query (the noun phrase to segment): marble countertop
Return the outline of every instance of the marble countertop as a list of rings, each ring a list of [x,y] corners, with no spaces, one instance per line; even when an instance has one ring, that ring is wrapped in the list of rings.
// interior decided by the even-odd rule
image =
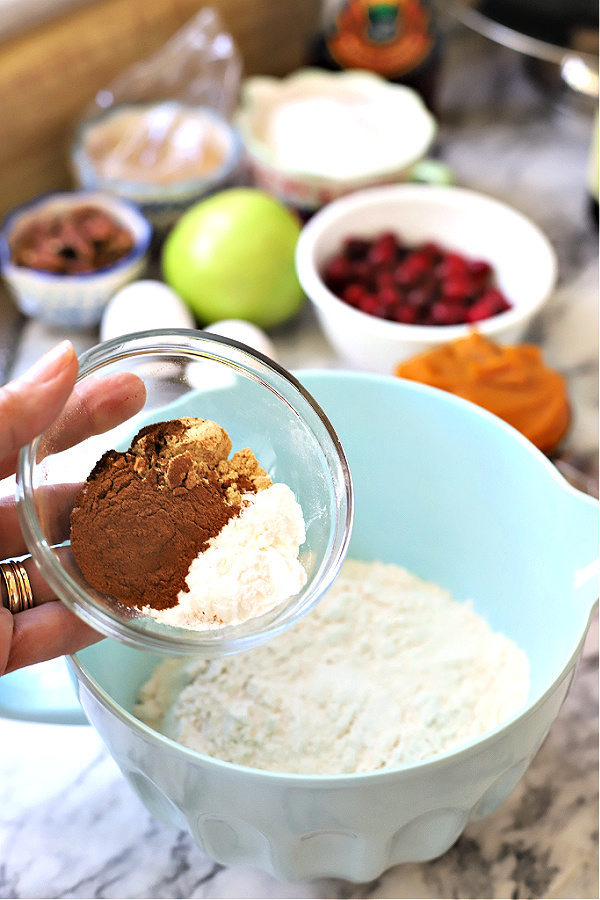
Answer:
[[[397,866],[370,884],[355,885],[331,880],[308,884],[281,883],[257,870],[217,866],[187,836],[154,820],[130,789],[91,727],[0,721],[0,898],[296,898],[598,898],[598,621],[594,619],[571,691],[535,760],[510,798],[496,813],[468,827],[448,853],[433,862]],[[527,337],[543,346],[546,359],[567,376],[574,414],[568,453],[594,480],[597,475],[598,429],[598,239],[587,210],[586,173],[592,124],[590,110],[541,86],[515,53],[457,27],[449,36],[440,106],[440,130],[436,154],[453,168],[457,183],[495,195],[526,213],[545,230],[557,250],[560,274],[556,292]],[[0,382],[16,375],[65,335],[21,318],[6,297],[0,300]],[[307,307],[298,320],[272,335],[280,363],[291,369],[340,365]],[[96,331],[68,335],[80,352],[97,342]]]

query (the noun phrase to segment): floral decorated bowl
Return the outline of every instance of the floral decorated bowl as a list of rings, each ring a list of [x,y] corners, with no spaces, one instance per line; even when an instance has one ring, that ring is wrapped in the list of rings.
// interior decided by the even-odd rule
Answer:
[[[436,133],[437,123],[416,92],[405,86],[395,85],[372,73],[356,71],[337,73],[311,69],[302,69],[285,78],[253,77],[243,82],[241,106],[236,120],[256,184],[302,213],[311,213],[340,196],[374,185],[410,180],[415,165],[421,161],[431,147]]]
[[[97,326],[108,301],[123,287],[141,276],[145,269],[153,232],[152,227],[135,204],[98,190],[77,190],[45,194],[13,210],[5,217],[0,228],[0,270],[18,307],[25,315],[36,318],[48,325],[76,330]],[[13,247],[22,232],[34,222],[49,216],[61,216],[71,211],[91,207],[109,215],[114,222],[130,234],[131,244],[127,252],[117,260],[92,271],[63,273],[30,267],[14,261]]]

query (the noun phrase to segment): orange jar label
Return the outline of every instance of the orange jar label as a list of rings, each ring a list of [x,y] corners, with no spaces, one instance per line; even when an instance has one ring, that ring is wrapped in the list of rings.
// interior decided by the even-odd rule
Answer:
[[[337,64],[343,68],[358,68],[370,70],[387,78],[400,76],[409,73],[423,62],[431,51],[434,41],[431,31],[431,14],[419,0],[398,0],[394,2],[378,2],[374,0],[347,0],[335,18],[334,31],[326,40],[328,51]]]

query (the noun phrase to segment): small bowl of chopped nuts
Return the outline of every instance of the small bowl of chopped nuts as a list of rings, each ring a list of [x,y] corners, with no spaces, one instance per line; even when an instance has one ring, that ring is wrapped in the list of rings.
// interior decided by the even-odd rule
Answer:
[[[491,197],[462,187],[404,184],[364,190],[330,203],[305,225],[297,245],[296,266],[303,289],[312,302],[326,336],[342,358],[357,368],[390,374],[401,360],[466,335],[474,329],[501,343],[517,343],[552,292],[558,272],[554,250],[543,232],[519,211]]]
[[[143,274],[152,236],[152,227],[134,204],[103,192],[67,191],[42,195],[10,212],[5,218],[0,228],[0,270],[19,308],[25,315],[37,318],[49,325],[77,329],[92,327],[98,323],[109,299],[120,289]]]

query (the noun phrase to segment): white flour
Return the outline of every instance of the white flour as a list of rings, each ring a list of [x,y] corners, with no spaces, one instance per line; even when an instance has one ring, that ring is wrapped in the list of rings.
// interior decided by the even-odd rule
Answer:
[[[305,536],[305,525],[301,508],[288,485],[278,483],[258,492],[245,495],[242,509],[239,515],[231,519],[192,562],[186,580],[189,591],[179,591],[177,606],[163,610],[143,609],[155,619],[176,626],[201,629],[208,629],[241,622],[264,613],[299,593],[307,579],[306,572],[297,558]]]
[[[161,664],[141,691],[136,715],[148,724],[190,748],[227,761],[267,770],[323,774],[366,771],[419,760],[451,749],[493,728],[516,712],[525,703],[530,685],[527,656],[504,635],[494,634],[469,603],[456,602],[447,591],[423,581],[398,566],[347,560],[332,588],[312,612],[288,632],[251,651],[219,660],[186,662],[171,659]]]

